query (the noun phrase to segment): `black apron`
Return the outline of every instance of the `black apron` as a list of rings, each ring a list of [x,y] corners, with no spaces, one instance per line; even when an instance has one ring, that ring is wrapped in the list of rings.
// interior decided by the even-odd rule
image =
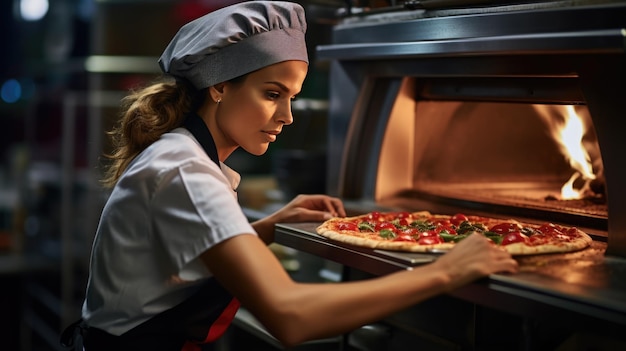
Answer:
[[[84,345],[85,351],[133,351],[140,350],[163,351],[193,351],[202,350],[201,345],[215,341],[226,331],[239,307],[239,301],[223,288],[214,278],[210,278],[195,294],[178,305],[159,314],[119,336],[112,335],[97,328],[90,327],[81,319],[68,326],[61,335],[61,345],[71,350],[82,351]],[[184,125],[196,138],[212,161],[220,166],[216,147],[213,139],[203,120],[196,114],[191,114],[186,117]]]

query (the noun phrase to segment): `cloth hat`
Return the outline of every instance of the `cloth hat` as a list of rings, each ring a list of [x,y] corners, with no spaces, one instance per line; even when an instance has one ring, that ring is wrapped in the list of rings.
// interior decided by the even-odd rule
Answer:
[[[291,60],[308,61],[305,35],[307,27],[304,10],[300,4],[278,1],[248,1],[219,9],[184,25],[176,34],[163,53],[158,62],[163,72],[189,80],[196,89],[202,89],[237,77],[276,63]]]

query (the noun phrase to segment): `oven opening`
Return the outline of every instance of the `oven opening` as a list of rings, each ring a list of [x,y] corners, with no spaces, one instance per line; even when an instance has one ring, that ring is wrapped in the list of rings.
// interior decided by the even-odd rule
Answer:
[[[415,79],[406,78],[393,104],[381,146],[375,195],[378,203],[390,198],[416,198],[484,212],[512,215],[541,220],[559,221],[604,230],[608,215],[604,184],[602,159],[592,119],[586,105],[550,101],[530,102],[499,99],[456,99],[420,100],[416,90]]]

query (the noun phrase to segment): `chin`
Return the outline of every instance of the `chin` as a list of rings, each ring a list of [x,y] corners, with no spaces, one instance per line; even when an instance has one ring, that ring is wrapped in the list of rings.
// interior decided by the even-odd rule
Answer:
[[[261,156],[265,154],[267,152],[269,144],[264,146],[252,148],[245,148],[246,151],[251,154],[257,156]]]

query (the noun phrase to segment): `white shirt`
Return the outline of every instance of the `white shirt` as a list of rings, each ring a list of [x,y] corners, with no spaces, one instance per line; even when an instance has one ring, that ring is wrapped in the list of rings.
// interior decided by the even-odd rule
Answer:
[[[216,244],[240,234],[256,234],[238,204],[235,190],[239,183],[241,176],[222,163],[219,167],[210,159],[190,132],[182,127],[164,135],[134,159],[114,188],[103,210],[93,245],[90,266],[90,274],[82,315],[89,325],[118,336],[155,315],[176,305],[194,293],[204,278],[212,276],[198,256]]]

